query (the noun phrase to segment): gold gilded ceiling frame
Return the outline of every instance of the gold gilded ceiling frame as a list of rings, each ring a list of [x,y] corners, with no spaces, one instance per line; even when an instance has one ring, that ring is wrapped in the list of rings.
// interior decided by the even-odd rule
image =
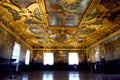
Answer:
[[[48,24],[48,14],[46,13],[46,8],[45,8],[45,0],[36,0],[36,1],[39,4],[40,7],[39,8],[40,11],[41,11],[41,14],[43,19],[42,21],[43,21],[43,23],[47,23],[47,25],[46,26],[44,26],[44,29],[49,29],[49,30],[52,30],[53,32],[55,32],[55,33],[57,32],[60,31],[60,33],[57,34],[64,34],[64,31],[68,31],[70,35],[72,35],[72,36],[76,36],[71,33],[70,33],[72,30],[76,31],[75,30],[78,31],[82,29],[81,22],[80,23],[79,27],[70,27],[70,28],[67,27],[67,28],[66,27],[63,27],[61,28],[61,27],[57,26],[56,27],[49,27],[49,24]],[[90,4],[90,7],[88,8],[87,11],[85,11],[85,13],[83,14],[84,15],[83,18],[85,18],[87,14],[88,15],[93,9],[96,3],[98,3],[99,1],[93,0],[92,3]],[[58,45],[58,46],[66,45],[64,43],[61,43],[59,44],[59,42],[58,43],[47,44],[44,47],[49,45],[50,46],[54,45],[55,46],[55,45],[57,46]],[[81,45],[81,43],[78,43],[77,44],[75,43],[75,44],[74,43],[71,43],[72,45],[78,46]],[[86,20],[83,19],[82,21],[85,22]],[[47,33],[46,36],[50,36]],[[34,50],[38,50],[38,49],[34,49]],[[85,43],[83,44],[82,45],[85,45]],[[69,3],[69,1],[67,1]],[[72,40],[74,40],[73,38]],[[70,4],[72,4],[70,3]],[[63,32],[61,33],[61,32]],[[83,24],[82,24],[83,25]],[[69,30],[69,31],[68,30]],[[73,37],[74,38],[74,37]],[[68,45],[69,46],[69,45]],[[62,48],[61,48],[62,49]]]
[[[106,37],[105,33],[109,32],[110,30],[114,28],[116,24],[114,24],[108,21],[107,19],[109,16],[106,18],[101,18],[99,19],[95,18],[91,20],[88,20],[88,17],[92,12],[96,6],[100,6],[99,3],[100,0],[91,0],[91,2],[85,12],[81,15],[79,16],[82,16],[81,21],[79,24],[79,26],[63,26],[59,25],[51,26],[48,21],[49,17],[48,19],[49,14],[46,10],[45,0],[35,0],[35,2],[30,4],[29,6],[22,8],[18,8],[20,7],[13,5],[15,4],[11,4],[9,0],[6,0],[6,3],[4,0],[0,2],[0,9],[2,13],[0,13],[1,14],[3,14],[0,17],[3,18],[5,18],[7,21],[5,28],[7,30],[13,35],[17,35],[15,36],[18,37],[23,41],[23,43],[32,48],[32,50],[46,50],[44,49],[53,50],[67,50],[72,49],[79,50],[83,49],[84,51],[85,49],[98,41],[103,41],[102,39]],[[10,12],[4,6],[6,6],[10,8],[11,9],[16,10],[17,13],[20,14],[21,18],[17,20],[14,20],[14,15],[16,15],[17,14],[12,14],[12,12]],[[36,8],[38,8],[40,14],[37,14],[42,18],[38,19],[36,18],[34,14],[34,12]],[[38,24],[25,24],[26,19],[27,21],[32,20],[36,22]],[[68,4],[71,4],[76,3],[77,0],[74,2],[75,1],[69,2],[72,0],[66,0]],[[37,28],[44,30],[44,32],[42,33],[38,31],[39,33],[38,35],[36,31],[39,29]],[[102,22],[101,23],[99,26],[93,23],[98,21]],[[9,27],[6,26],[12,25],[13,31],[11,28],[11,33],[9,30]],[[30,29],[32,28],[36,28],[37,29],[33,29],[33,33]],[[103,17],[104,16],[104,12],[101,16]],[[118,10],[119,10],[119,8],[115,8]],[[109,27],[112,26],[114,27]],[[60,0],[62,1],[64,0]],[[2,4],[3,6],[1,6]],[[22,36],[23,35],[25,36]]]

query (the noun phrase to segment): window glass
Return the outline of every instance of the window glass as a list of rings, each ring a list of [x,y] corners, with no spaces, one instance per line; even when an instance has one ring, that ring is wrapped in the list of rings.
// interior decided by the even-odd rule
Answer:
[[[20,43],[19,45],[16,41],[14,44],[12,56],[12,59],[16,59],[17,60],[13,63],[19,63],[20,50]]]
[[[30,50],[27,50],[26,53],[25,64],[28,65],[29,65],[30,55]]]
[[[78,53],[76,52],[69,52],[68,57],[68,61],[69,65],[78,65],[79,64]]]
[[[54,63],[54,54],[51,52],[45,52],[44,55],[44,61],[43,59],[44,63],[43,61],[44,65],[53,65]]]

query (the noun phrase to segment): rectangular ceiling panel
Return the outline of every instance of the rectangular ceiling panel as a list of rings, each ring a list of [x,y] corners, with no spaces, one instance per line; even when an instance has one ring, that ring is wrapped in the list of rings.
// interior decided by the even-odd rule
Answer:
[[[52,26],[61,26],[65,27],[63,26],[69,26],[67,27],[72,26],[78,26],[81,19],[84,13],[88,7],[91,2],[91,0],[45,0],[48,16],[49,25]]]

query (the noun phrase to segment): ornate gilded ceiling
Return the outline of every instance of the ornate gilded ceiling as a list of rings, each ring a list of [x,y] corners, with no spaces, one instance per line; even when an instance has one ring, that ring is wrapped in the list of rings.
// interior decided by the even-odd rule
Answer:
[[[100,41],[109,36],[120,29],[120,0],[1,0],[0,3],[0,25],[2,26],[9,32],[28,46],[34,50],[47,49],[84,49]]]
[[[90,4],[91,2],[91,0],[69,0],[71,1],[67,0],[63,1],[65,0],[46,0],[45,2],[46,4],[46,6],[47,10],[46,8],[48,15],[48,22],[50,26],[54,26],[67,27],[75,27],[79,26],[80,21],[84,13]]]

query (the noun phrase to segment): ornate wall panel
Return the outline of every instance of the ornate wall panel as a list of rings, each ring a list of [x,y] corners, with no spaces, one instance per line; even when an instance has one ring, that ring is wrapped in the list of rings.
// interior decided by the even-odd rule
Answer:
[[[4,29],[0,26],[0,55],[3,59],[4,58],[10,59],[11,57],[12,51],[13,47],[12,49],[13,45],[14,41],[15,41],[14,37],[10,34]]]
[[[96,57],[96,52],[98,51],[99,55],[98,58],[99,56],[100,60],[103,58],[107,61],[120,59],[120,43],[119,45],[120,41],[120,33],[117,33],[116,35],[110,38],[109,38],[106,40],[98,44],[97,43],[98,47],[98,49],[97,51],[96,48],[96,44],[95,46],[90,48],[86,50],[86,55],[89,62],[96,62],[95,55]]]
[[[55,51],[54,55],[55,59],[55,63],[67,63],[68,61],[68,51],[64,51],[60,50],[62,51]]]
[[[99,47],[100,59],[105,58],[105,49],[104,42],[103,42],[99,44]]]
[[[43,63],[43,55],[44,51],[40,50],[41,51],[33,51],[33,53],[31,55],[31,61],[33,61],[33,63]]]
[[[104,46],[102,46],[98,44],[98,45],[95,46],[88,49],[87,48],[86,54],[88,63],[89,62],[100,62],[101,55],[103,55],[103,53],[101,52],[103,52],[103,48],[102,47]],[[100,49],[101,47],[102,49]]]
[[[20,55],[19,60],[24,62],[25,61],[27,48],[25,45],[21,44]]]
[[[120,41],[120,37],[119,39],[113,41],[106,44],[105,45],[105,59],[107,60],[111,60],[120,59],[120,43],[119,45]]]
[[[3,28],[2,27],[1,25],[0,27],[0,57],[8,59],[10,59],[12,55],[13,46],[15,41],[19,43],[21,46],[20,57],[20,61],[23,61],[24,63],[26,54],[27,47],[21,42],[8,32]]]

